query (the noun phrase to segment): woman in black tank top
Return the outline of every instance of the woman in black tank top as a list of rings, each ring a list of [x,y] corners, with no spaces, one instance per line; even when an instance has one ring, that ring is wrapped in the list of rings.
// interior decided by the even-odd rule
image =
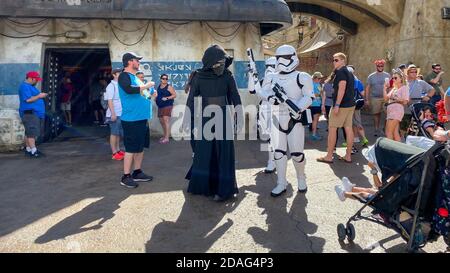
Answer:
[[[176,97],[176,93],[173,87],[168,84],[168,74],[162,74],[160,78],[161,82],[157,90],[158,95],[156,99],[156,103],[158,107],[158,117],[162,126],[164,135],[158,143],[165,144],[169,143],[170,131],[170,119],[174,101]]]

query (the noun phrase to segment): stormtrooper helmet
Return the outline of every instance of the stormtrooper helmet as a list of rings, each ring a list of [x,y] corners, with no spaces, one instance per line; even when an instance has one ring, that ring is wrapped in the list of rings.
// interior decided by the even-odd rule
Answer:
[[[275,70],[277,62],[277,61],[275,57],[272,57],[268,58],[265,62],[266,74],[267,72],[271,73],[274,73],[276,69]]]
[[[288,73],[294,71],[295,69],[299,64],[299,60],[296,51],[294,47],[289,45],[281,45],[276,51],[276,59],[277,61],[276,68],[278,71]]]

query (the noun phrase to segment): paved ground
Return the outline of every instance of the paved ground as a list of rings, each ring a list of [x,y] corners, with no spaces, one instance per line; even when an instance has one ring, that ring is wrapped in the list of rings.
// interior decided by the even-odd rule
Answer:
[[[270,192],[276,181],[276,175],[266,175],[261,172],[266,160],[266,154],[259,152],[260,144],[256,142],[236,142],[238,183],[240,192],[237,198],[227,203],[215,203],[207,198],[186,193],[187,182],[183,178],[191,162],[189,142],[173,142],[165,146],[159,145],[155,139],[144,160],[144,170],[155,177],[154,182],[141,184],[137,189],[127,189],[119,185],[122,163],[110,161],[109,148],[103,137],[90,137],[62,138],[63,142],[55,142],[42,145],[42,150],[48,155],[43,159],[26,159],[23,154],[0,154],[0,252],[254,252],[258,253],[275,252],[405,252],[405,243],[396,233],[381,226],[364,221],[355,222],[356,238],[353,244],[337,242],[336,225],[344,222],[362,205],[355,201],[339,202],[333,188],[339,177],[346,176],[359,186],[369,186],[369,172],[361,155],[356,156],[352,165],[339,162],[329,165],[316,163],[315,159],[325,151],[325,141],[318,143],[306,142],[307,168],[309,191],[306,196],[297,193],[290,187],[286,196],[276,199],[270,198]],[[437,243],[429,244],[423,251],[436,252],[445,250],[445,246],[441,238]],[[294,182],[294,169],[290,162],[288,171],[289,181]],[[344,149],[338,149],[337,153],[343,155]]]

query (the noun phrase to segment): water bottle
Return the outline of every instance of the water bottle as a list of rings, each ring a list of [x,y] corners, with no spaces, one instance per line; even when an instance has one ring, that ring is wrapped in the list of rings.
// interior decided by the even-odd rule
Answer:
[[[155,89],[153,85],[149,90],[150,95],[153,95],[155,93]]]
[[[154,93],[155,91],[154,87],[151,87],[151,88],[143,90],[142,92],[143,96],[147,99],[151,99],[151,97]]]

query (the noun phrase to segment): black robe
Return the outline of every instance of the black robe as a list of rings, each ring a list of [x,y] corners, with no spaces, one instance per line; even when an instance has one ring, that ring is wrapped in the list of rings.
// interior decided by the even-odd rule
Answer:
[[[214,138],[208,141],[203,134],[201,139],[194,141],[193,149],[194,155],[192,166],[185,178],[189,180],[188,192],[208,196],[218,195],[221,199],[228,199],[238,192],[235,171],[235,162],[234,143],[233,138],[228,139],[235,134],[229,130],[227,132],[226,124],[233,124],[234,119],[226,105],[241,106],[241,101],[236,84],[232,74],[227,68],[222,76],[217,76],[210,68],[217,60],[220,56],[214,56],[205,65],[205,57],[203,60],[204,68],[198,70],[193,80],[189,96],[187,101],[187,105],[190,109],[193,117],[194,109],[194,101],[195,97],[201,97],[202,101],[202,110],[209,105],[216,105],[220,106],[223,118],[222,128],[215,128],[215,131],[222,129],[223,134],[221,139]],[[202,125],[198,129],[203,131],[203,126],[215,116],[202,118]]]

